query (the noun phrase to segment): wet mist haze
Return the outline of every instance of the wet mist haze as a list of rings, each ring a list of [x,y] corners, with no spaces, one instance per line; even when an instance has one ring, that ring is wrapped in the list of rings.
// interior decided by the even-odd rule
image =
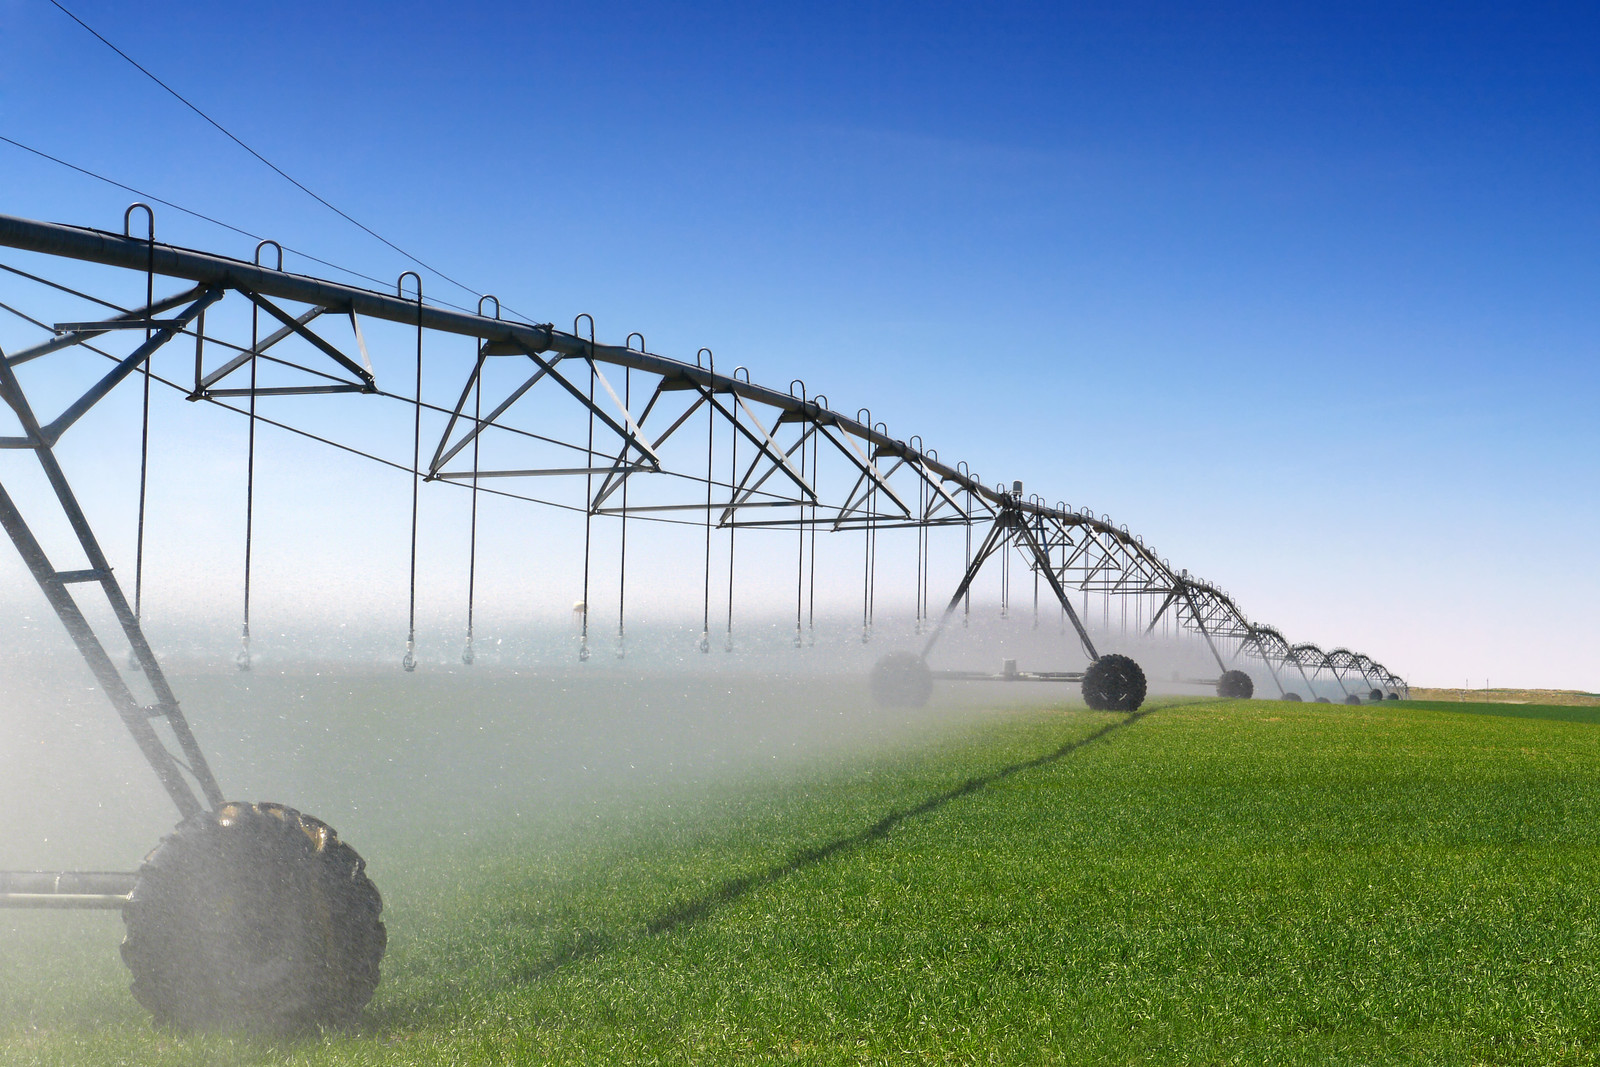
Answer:
[[[714,629],[710,653],[700,653],[698,627],[642,627],[630,633],[626,658],[617,658],[614,633],[593,634],[591,660],[579,664],[573,627],[531,628],[477,642],[474,666],[460,663],[461,640],[428,632],[416,673],[399,668],[404,635],[371,629],[261,636],[251,671],[236,669],[230,636],[153,628],[153,639],[189,721],[229,798],[279,801],[323,817],[351,841],[462,838],[521,820],[551,825],[627,815],[737,782],[932,739],[1016,703],[1079,702],[1076,684],[940,683],[929,707],[907,710],[874,707],[866,686],[871,664],[887,651],[922,647],[912,619],[890,619],[863,644],[858,620],[829,618],[801,649],[793,647],[793,622],[736,629],[732,654]],[[52,616],[9,628],[0,664],[0,803],[5,804],[8,867],[130,869],[176,820],[170,801]],[[997,671],[1009,657],[1023,670],[1081,670],[1085,660],[1056,612],[1008,619],[980,616],[964,627],[957,615],[930,660],[934,667]],[[1200,643],[1146,640],[1114,633],[1097,635],[1102,650],[1129,651],[1145,665],[1154,693],[1173,688],[1169,677],[1214,678]]]

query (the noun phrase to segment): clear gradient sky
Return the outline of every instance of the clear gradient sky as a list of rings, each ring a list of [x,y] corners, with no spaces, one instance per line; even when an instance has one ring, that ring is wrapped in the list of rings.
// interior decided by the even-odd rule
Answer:
[[[1542,685],[1600,690],[1600,568],[1594,548],[1600,497],[1600,10],[1588,4],[552,4],[284,3],[262,6],[70,0],[66,5],[290,174],[420,258],[538,318],[562,322],[591,311],[607,341],[641,329],[656,352],[687,357],[703,344],[779,387],[798,375],[847,411],[866,404],[898,437],[918,433],[944,457],[1126,522],[1173,561],[1230,589],[1250,615],[1299,639],[1361,648],[1419,684]],[[409,265],[251,159],[44,0],[0,0],[0,133],[207,214],[384,278]],[[0,212],[114,228],[129,197],[0,143]],[[162,238],[247,256],[249,241],[162,211]]]

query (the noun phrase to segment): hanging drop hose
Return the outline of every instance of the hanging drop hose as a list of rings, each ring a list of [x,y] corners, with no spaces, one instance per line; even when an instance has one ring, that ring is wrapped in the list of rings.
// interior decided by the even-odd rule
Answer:
[[[970,573],[972,552],[972,525],[970,517],[972,512],[974,494],[969,485],[967,489],[968,503],[967,510],[968,520],[965,524],[966,560],[966,573]],[[963,628],[969,628],[971,609],[970,583],[963,596]]]
[[[916,530],[917,554],[916,587],[914,593],[916,615],[914,633],[918,635],[922,634],[924,626],[924,613],[923,592],[925,559],[924,555],[925,549],[924,535],[927,512],[927,486],[925,480],[919,480],[918,491],[919,523]]]
[[[730,460],[729,534],[727,618],[724,651],[730,654],[733,650],[732,629],[734,590],[734,577],[737,489],[738,484],[737,457],[739,418],[738,399],[735,395],[732,408],[733,422],[731,437]]]
[[[875,514],[877,486],[875,482],[868,491],[867,500],[868,513],[865,537],[863,607],[863,616],[861,640],[863,644],[869,643],[871,638],[873,615],[873,595],[875,580],[875,545],[876,537]]]
[[[816,541],[817,527],[816,514],[817,506],[814,501],[820,496],[820,461],[818,436],[814,433],[812,439],[813,502],[811,506],[810,555],[810,571],[807,614],[808,642],[814,648],[815,640],[814,619],[816,568]],[[818,398],[819,405],[823,398]]]
[[[861,640],[863,644],[869,643],[868,614],[868,606],[870,578],[871,539],[870,510],[868,521],[864,529],[863,554],[863,602]],[[870,488],[868,494],[868,505],[870,509]]]
[[[477,343],[477,357],[472,379],[474,388],[473,462],[471,487],[469,541],[469,569],[466,642],[461,657],[463,665],[472,665],[475,659],[474,638],[476,547],[476,536],[479,490],[480,444],[482,430],[481,409],[482,374],[486,361],[486,343],[480,338]],[[484,314],[485,301],[494,301],[496,320],[501,317],[500,301],[493,294],[485,294],[479,297],[477,309],[480,316]]]
[[[147,498],[150,406],[151,356],[147,355],[142,364],[143,392],[141,426],[140,473],[138,504],[134,614],[136,622],[142,620],[142,584]],[[146,327],[146,341],[150,338],[151,330]]]
[[[1032,628],[1037,630],[1039,626],[1039,568],[1040,564],[1036,561],[1033,568],[1033,621]],[[1036,531],[1036,539],[1040,545],[1045,545],[1042,519],[1036,517],[1035,521]]]
[[[250,369],[250,395],[248,409],[246,519],[244,550],[243,598],[243,615],[241,637],[241,647],[236,659],[237,669],[247,671],[251,669],[250,632],[251,582],[253,547],[253,503],[254,467],[257,423],[256,412],[258,377],[259,308],[252,302],[252,335]]]
[[[252,302],[251,315],[250,381],[248,411],[246,511],[243,586],[243,612],[240,650],[236,657],[238,670],[247,671],[252,668],[250,624],[253,552],[253,511],[254,465],[256,448],[259,339],[259,307]],[[254,261],[257,266],[262,265],[262,252],[269,245],[277,250],[277,270],[283,270],[283,249],[276,241],[262,240],[255,247]],[[200,380],[200,367],[197,356],[196,380]]]
[[[796,624],[792,642],[795,648],[803,648],[803,628],[802,624],[804,592],[805,539],[806,532],[805,517],[805,502],[803,496],[800,501],[797,546],[796,603]],[[807,454],[803,435],[799,446],[801,482],[805,482],[807,471]],[[805,402],[805,388],[802,382],[801,389],[801,401]]]
[[[594,456],[594,403],[596,370],[594,362],[594,323],[592,317],[580,314],[579,318],[590,318],[587,361],[589,366],[588,406],[589,410],[586,461],[586,483],[583,577],[581,611],[581,633],[578,660],[585,663],[590,657],[588,630],[592,522],[593,515],[592,487]],[[575,320],[573,333],[577,334],[577,320]]]
[[[699,648],[702,654],[709,654],[709,594],[711,543],[711,524],[713,473],[713,453],[715,414],[714,395],[714,356],[708,348],[701,348],[696,355],[698,365],[700,353],[705,353],[712,376],[711,383],[706,386],[704,396],[708,413],[706,499],[704,543],[703,625]]]
[[[873,501],[874,513],[871,521],[871,558],[868,603],[868,626],[869,634],[875,623],[876,556],[876,547],[878,538],[877,523],[875,510],[877,493],[875,488],[873,495]]]
[[[475,658],[473,645],[474,633],[476,536],[479,488],[478,474],[480,463],[479,447],[481,436],[481,392],[482,370],[484,362],[483,345],[480,341],[479,347],[478,366],[475,380],[473,458],[473,473],[471,486],[469,549],[469,571],[466,642],[462,655],[463,665],[472,665]]]
[[[929,596],[929,586],[931,566],[931,528],[925,525],[921,528],[921,536],[923,540],[925,564],[922,577],[921,592],[925,623],[929,628],[933,625],[931,614],[931,602]],[[929,494],[930,507],[932,504],[932,490]]]
[[[404,278],[409,275],[415,280],[417,291],[416,389],[415,394],[413,473],[409,574],[408,634],[406,651],[402,663],[404,670],[411,673],[416,668],[415,647],[416,566],[420,477],[420,426],[422,407],[423,303],[421,278],[414,270],[402,273],[397,283],[397,292],[403,296]]]
[[[154,353],[147,353],[142,363],[143,395],[141,426],[140,470],[136,540],[134,619],[136,624],[142,623],[142,584],[146,518],[151,379],[151,359]],[[148,322],[153,304],[154,225],[153,211],[147,204],[137,203],[126,209],[124,217],[124,234],[129,235],[132,212],[138,208],[143,208],[147,215],[148,226],[145,316],[147,323],[145,330],[145,342],[147,346],[153,335],[153,328]],[[134,650],[130,648],[128,661],[131,671],[142,669]]]
[[[619,560],[619,591],[617,641],[616,658],[625,659],[626,650],[625,619],[627,544],[628,494],[629,479],[627,470],[618,472],[622,478],[622,509]],[[624,368],[624,409],[631,415],[631,368]],[[626,440],[622,452],[624,467],[630,463]],[[645,348],[644,338],[640,334],[642,352]]]
[[[1009,586],[1012,531],[1008,528],[1002,538],[1001,547],[1001,619],[1009,619]]]

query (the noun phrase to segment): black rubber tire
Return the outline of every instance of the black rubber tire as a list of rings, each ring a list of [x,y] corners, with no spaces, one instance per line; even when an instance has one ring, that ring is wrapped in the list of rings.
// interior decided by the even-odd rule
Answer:
[[[1285,691],[1282,697],[1282,700],[1292,702],[1302,702],[1303,698],[1297,692],[1289,691]]]
[[[386,938],[380,894],[365,873],[365,862],[322,821],[275,803],[234,803],[187,818],[146,857],[123,915],[127,932],[120,953],[133,975],[132,994],[161,1024],[183,1030],[238,1030],[279,1036],[353,1023],[376,989]]]
[[[1371,702],[1378,702],[1384,699],[1384,693],[1379,689],[1374,688],[1369,692],[1368,697]]]
[[[932,675],[923,659],[909,652],[893,652],[881,657],[874,666],[870,682],[873,697],[878,706],[892,708],[918,708],[926,705],[931,696],[933,685]]]
[[[1134,711],[1141,707],[1147,692],[1146,677],[1139,665],[1129,657],[1119,654],[1108,654],[1102,656],[1088,667],[1081,682],[1081,692],[1086,704],[1093,710]]]
[[[1361,705],[1363,702],[1360,696],[1353,694],[1348,694],[1344,700],[1344,704],[1349,705]]]
[[[1332,702],[1328,699],[1330,698],[1322,697],[1316,697],[1314,702],[1320,704],[1328,704]]]
[[[1250,699],[1253,695],[1254,690],[1253,681],[1247,673],[1239,670],[1228,670],[1223,673],[1216,684],[1216,691],[1218,696],[1225,699]]]
[[[1391,692],[1386,695],[1385,699],[1392,701],[1396,701],[1400,699],[1398,693]]]

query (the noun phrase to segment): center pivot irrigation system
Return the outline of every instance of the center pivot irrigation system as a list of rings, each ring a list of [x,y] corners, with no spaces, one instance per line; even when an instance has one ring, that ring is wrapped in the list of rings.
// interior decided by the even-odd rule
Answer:
[[[590,585],[596,521],[618,523],[616,650],[624,649],[629,521],[676,523],[704,546],[700,651],[712,647],[712,574],[726,540],[730,643],[736,534],[761,529],[794,549],[794,645],[814,642],[818,531],[861,535],[862,640],[872,636],[879,533],[906,529],[916,542],[917,632],[926,635],[919,653],[894,652],[878,660],[870,684],[880,703],[912,707],[926,702],[936,681],[1077,682],[1090,708],[1133,711],[1146,697],[1146,676],[1130,656],[1100,651],[1085,624],[1091,594],[1134,611],[1135,627],[1199,635],[1217,664],[1217,679],[1190,679],[1229,697],[1251,697],[1255,684],[1241,663],[1259,663],[1283,700],[1318,699],[1318,685],[1350,703],[1401,696],[1406,683],[1365,655],[1289,642],[1275,629],[1250,622],[1226,593],[1171,566],[1122,525],[1023,493],[1021,482],[989,486],[963,464],[949,465],[916,437],[897,439],[865,409],[847,417],[795,380],[786,391],[754,384],[743,367],[723,374],[704,348],[692,363],[649,353],[636,333],[622,346],[597,343],[592,319],[580,315],[572,332],[503,317],[498,300],[484,296],[475,312],[423,301],[419,277],[407,271],[393,295],[282,270],[282,249],[262,241],[252,263],[156,242],[152,212],[134,204],[120,233],[0,216],[0,309],[38,329],[36,344],[0,353],[0,394],[15,420],[0,448],[33,453],[50,491],[34,494],[75,537],[49,552],[0,476],[0,522],[183,818],[135,873],[0,872],[0,905],[122,909],[133,995],[161,1021],[184,1028],[243,1027],[279,1032],[351,1021],[373,994],[385,941],[380,899],[359,856],[324,823],[279,804],[230,802],[218,783],[140,626],[150,390],[155,384],[237,412],[248,420],[244,621],[238,666],[249,669],[249,557],[257,424],[266,423],[406,472],[412,485],[410,611],[404,669],[415,669],[417,496],[424,481],[469,489],[472,525],[465,662],[470,664],[479,494],[556,504],[523,488],[553,479],[582,485],[584,592],[579,659],[590,658]],[[955,614],[970,615],[973,580],[993,560],[1007,583],[1013,558],[1054,598],[1085,656],[1083,670],[975,672],[931,669],[928,661]],[[54,448],[88,411],[130,377],[144,386],[139,535],[131,605],[77,500]],[[411,418],[411,457],[387,458],[307,427],[304,411],[347,394],[402,404]],[[964,573],[936,621],[930,608],[929,532],[943,526],[965,530]],[[23,381],[49,356],[56,382],[80,369],[92,384],[58,410],[40,412]],[[406,382],[398,394],[379,387],[362,324],[401,335]],[[424,395],[423,361],[458,369],[448,396],[433,404]],[[113,620],[97,628],[74,588],[98,589]],[[538,396],[551,398],[565,413],[519,420]],[[128,658],[101,638],[119,630]]]

